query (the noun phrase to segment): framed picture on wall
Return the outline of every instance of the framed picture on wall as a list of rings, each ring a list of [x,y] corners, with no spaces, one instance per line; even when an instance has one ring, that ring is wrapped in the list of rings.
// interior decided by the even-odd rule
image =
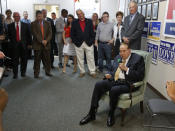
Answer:
[[[154,4],[153,2],[152,9],[153,7],[152,12],[152,18],[153,20],[157,20],[158,18],[158,14],[159,6],[159,2],[155,2]]]
[[[143,6],[142,4],[142,9],[141,13],[145,18],[146,16],[146,7],[147,7],[145,3]]]
[[[138,4],[142,3],[142,0],[137,0],[137,3],[140,3]]]
[[[152,4],[150,3],[151,4],[147,4],[146,19],[149,20],[151,19],[152,11]]]
[[[142,6],[140,5],[138,5],[138,11],[141,15],[142,10]]]
[[[146,3],[148,1],[146,0],[142,0],[143,3]]]

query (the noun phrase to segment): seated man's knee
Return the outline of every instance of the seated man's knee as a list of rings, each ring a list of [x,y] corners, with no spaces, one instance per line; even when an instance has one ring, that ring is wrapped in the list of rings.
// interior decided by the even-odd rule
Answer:
[[[8,101],[8,97],[7,92],[3,89],[1,87],[0,92],[0,111],[3,112],[4,108],[5,108]]]

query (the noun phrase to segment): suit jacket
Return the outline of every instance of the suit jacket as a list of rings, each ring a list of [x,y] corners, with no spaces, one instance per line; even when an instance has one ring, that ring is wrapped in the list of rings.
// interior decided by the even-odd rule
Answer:
[[[62,33],[64,32],[64,25],[65,27],[64,19],[61,17],[59,17],[56,22],[55,24],[56,30],[56,35],[58,43],[63,43]]]
[[[142,81],[144,77],[145,67],[145,65],[143,57],[134,53],[131,53],[131,55],[126,66],[129,68],[129,72],[127,75],[126,72],[124,72],[125,78],[126,81],[130,83],[134,83],[140,81]],[[112,66],[112,70],[113,71],[109,72],[112,76],[112,80],[114,80],[115,73],[117,70],[119,65],[119,61],[123,60],[122,59],[120,55],[119,55],[114,59],[113,68]]]
[[[50,18],[48,16],[46,20],[49,22],[50,22],[52,30],[52,44],[55,40],[55,33],[56,31],[53,20]]]
[[[88,46],[91,46],[94,42],[95,38],[95,34],[93,30],[93,27],[92,20],[88,19],[85,19],[85,29],[83,33],[80,26],[79,20],[75,20],[72,24],[71,31],[71,38],[73,43],[78,47],[80,47],[84,41],[85,41]]]
[[[122,39],[124,37],[128,37],[130,42],[129,41],[129,46],[132,50],[133,49],[139,50],[141,47],[141,38],[142,32],[144,28],[145,19],[143,15],[142,15],[137,12],[137,13],[132,21],[132,22],[129,26],[130,20],[130,16],[132,15],[127,15],[129,16],[125,17],[123,26],[121,32]]]
[[[32,41],[33,49],[36,50],[41,50],[44,46],[42,43],[42,34],[39,22],[36,20],[32,22],[31,25],[31,30],[33,37],[33,43]],[[50,49],[50,41],[52,37],[52,31],[50,23],[44,20],[43,20],[44,36],[44,40],[48,40],[46,41],[48,42],[45,48],[46,49]]]
[[[21,38],[20,42],[21,42],[24,48],[27,48],[27,45],[31,45],[32,40],[31,35],[31,34],[28,24],[21,22]],[[17,46],[16,33],[15,22],[14,22],[8,25],[8,37],[10,40],[10,44],[11,42],[12,46]]]

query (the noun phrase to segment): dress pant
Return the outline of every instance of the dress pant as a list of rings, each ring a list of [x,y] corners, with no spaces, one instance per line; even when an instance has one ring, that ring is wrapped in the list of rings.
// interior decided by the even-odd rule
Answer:
[[[63,49],[64,44],[63,43],[62,33],[58,33],[57,36],[57,45],[59,58],[59,63],[62,63]]]
[[[53,66],[54,58],[54,43],[55,45],[54,40],[51,40],[50,43],[51,44],[50,55],[51,66]]]
[[[83,43],[80,47],[76,47],[75,45],[76,54],[77,54],[78,65],[80,69],[80,73],[85,73],[84,64],[84,53],[85,51],[87,62],[88,68],[90,72],[90,74],[95,74],[95,69],[94,54],[94,45],[88,46],[84,41]]]
[[[98,53],[99,67],[100,70],[103,70],[103,61],[106,56],[106,62],[108,71],[112,70],[111,69],[111,63],[112,49],[112,45],[108,43],[99,42],[98,49]]]
[[[34,50],[34,75],[37,76],[39,75],[40,69],[40,64],[42,59],[42,61],[44,66],[45,72],[46,73],[48,73],[49,74],[51,69],[51,65],[50,62],[51,64],[50,59],[50,50],[46,50],[44,47],[40,50]]]
[[[94,53],[95,65],[98,66],[98,51],[96,46],[94,44]]]
[[[120,42],[120,40],[118,39],[116,39],[114,49],[114,58],[118,55],[119,55]]]
[[[12,56],[12,48],[11,43],[6,41],[7,42],[2,43],[2,50],[4,54],[8,57],[12,58],[13,54]],[[8,59],[5,59],[4,64],[7,68],[12,68],[13,66],[13,61]]]
[[[95,86],[92,97],[91,102],[91,107],[98,108],[98,103],[102,96],[108,91],[109,91],[110,103],[109,102],[110,108],[110,109],[115,110],[116,106],[117,105],[119,96],[124,93],[128,93],[130,90],[130,89],[129,85],[125,84],[117,84],[113,81],[105,80],[104,80],[97,82],[95,85]],[[139,89],[140,88],[134,88],[133,91],[135,91]]]
[[[21,74],[25,74],[26,73],[27,65],[27,49],[23,43],[19,42],[17,42],[17,44],[16,42],[14,46],[13,44],[12,50],[12,54],[13,54],[12,58],[13,64],[13,71],[14,75],[17,75],[18,73],[18,66],[20,63],[20,68]]]

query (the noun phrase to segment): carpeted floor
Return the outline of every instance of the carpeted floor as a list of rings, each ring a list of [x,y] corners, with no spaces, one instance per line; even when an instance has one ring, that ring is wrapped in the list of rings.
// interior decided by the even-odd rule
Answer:
[[[95,83],[103,77],[103,74],[99,74],[98,78],[94,79],[87,74],[84,78],[79,78],[79,73],[72,74],[73,66],[67,68],[67,72],[68,73],[64,74],[56,68],[57,69],[52,70],[53,77],[49,77],[45,76],[44,70],[41,68],[40,79],[33,79],[33,61],[29,61],[28,65],[27,76],[25,79],[20,77],[16,80],[12,79],[12,74],[8,77],[2,79],[1,87],[6,89],[9,95],[9,101],[7,106],[3,115],[3,119],[4,131],[117,131],[163,131],[166,129],[152,128],[144,127],[143,124],[148,121],[145,116],[149,116],[148,112],[145,105],[147,100],[153,98],[157,98],[158,96],[154,94],[151,90],[147,88],[145,95],[144,110],[145,110],[144,115],[140,113],[139,105],[134,106],[133,108],[129,109],[126,115],[125,126],[120,128],[120,121],[121,115],[119,110],[116,110],[116,121],[115,125],[111,128],[106,127],[106,122],[108,110],[108,103],[101,101],[100,103],[100,107],[97,114],[96,120],[88,124],[83,126],[79,126],[80,119],[86,115],[89,109],[91,97],[94,86]],[[55,61],[55,65],[57,64]]]

